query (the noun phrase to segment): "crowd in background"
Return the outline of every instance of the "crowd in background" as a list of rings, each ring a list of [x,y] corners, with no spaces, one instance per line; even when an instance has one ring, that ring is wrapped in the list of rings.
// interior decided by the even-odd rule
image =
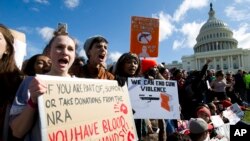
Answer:
[[[234,103],[238,104],[242,110],[247,110],[248,104],[250,104],[250,74],[240,69],[237,73],[208,69],[209,63],[212,61],[208,58],[201,70],[193,70],[189,72],[180,69],[172,68],[167,68],[166,64],[158,63],[154,59],[140,58],[136,54],[128,52],[121,55],[117,62],[108,69],[106,63],[108,51],[108,40],[104,37],[99,35],[88,38],[85,42],[83,47],[88,58],[84,58],[77,55],[77,45],[75,40],[62,28],[57,29],[54,33],[54,35],[41,54],[37,54],[24,61],[21,71],[16,66],[14,56],[14,46],[13,48],[14,39],[7,27],[1,24],[0,27],[0,88],[1,92],[0,97],[1,104],[0,109],[0,141],[13,140],[37,141],[41,140],[37,106],[37,98],[46,91],[46,87],[41,80],[36,77],[36,74],[42,74],[65,77],[73,77],[99,79],[116,80],[120,86],[127,85],[127,79],[130,77],[142,77],[150,79],[173,80],[177,82],[178,94],[181,119],[134,119],[137,133],[139,140],[154,140],[158,141],[190,140],[194,141],[207,140],[214,138],[221,139],[224,137],[217,133],[211,121],[211,116],[215,115],[219,115],[226,124],[230,120],[223,116],[222,112]],[[249,124],[241,121],[238,124]]]

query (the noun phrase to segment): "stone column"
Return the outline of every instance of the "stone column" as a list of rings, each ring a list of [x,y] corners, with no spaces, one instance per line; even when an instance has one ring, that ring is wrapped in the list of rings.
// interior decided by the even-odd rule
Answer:
[[[213,61],[213,68],[216,69],[216,60],[214,56]]]
[[[200,59],[198,59],[198,66],[197,70],[200,70]]]
[[[218,42],[216,42],[216,50],[218,50]]]
[[[237,55],[239,65],[238,63],[238,69],[240,69],[241,65],[240,59],[240,55]]]
[[[244,58],[244,54],[241,54],[241,60],[242,66],[245,70]]]
[[[233,67],[232,56],[230,56],[230,68],[233,69],[235,69]]]
[[[223,58],[222,60],[223,56],[221,56],[220,59],[220,69],[223,70],[224,70],[223,63]]]
[[[197,58],[195,59],[196,63],[196,71],[198,67],[198,59]]]

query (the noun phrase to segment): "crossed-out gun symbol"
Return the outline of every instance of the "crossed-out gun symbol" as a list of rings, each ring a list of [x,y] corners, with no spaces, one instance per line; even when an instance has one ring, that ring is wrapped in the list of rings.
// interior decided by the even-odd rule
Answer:
[[[139,37],[139,41],[141,41],[143,37],[149,42],[147,38],[147,37],[151,35],[150,33],[141,33]]]

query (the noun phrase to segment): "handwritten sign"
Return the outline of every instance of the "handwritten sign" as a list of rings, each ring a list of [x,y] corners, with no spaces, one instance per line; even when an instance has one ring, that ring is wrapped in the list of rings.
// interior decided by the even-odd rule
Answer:
[[[157,57],[158,55],[159,34],[159,19],[142,17],[132,16],[131,21],[131,39],[130,52],[135,53],[140,57]]]
[[[137,139],[136,131],[132,114],[132,110],[128,95],[128,91],[126,86],[122,87],[118,86],[117,81],[105,80],[70,78],[38,75],[39,79],[45,82],[47,86],[47,91],[44,95],[39,97],[38,101],[39,107],[39,114],[41,122],[42,141],[67,141],[72,140],[83,141],[101,141],[120,140],[133,141]]]
[[[180,119],[179,103],[178,96],[177,85],[176,81],[160,80],[152,80],[141,78],[129,78],[128,81],[128,86],[131,103],[133,108],[135,112],[134,114],[134,118],[138,119],[142,118],[163,119]]]

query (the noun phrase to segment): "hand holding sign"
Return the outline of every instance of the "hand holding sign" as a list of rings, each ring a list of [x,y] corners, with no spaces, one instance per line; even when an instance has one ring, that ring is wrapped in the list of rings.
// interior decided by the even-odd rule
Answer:
[[[37,102],[37,98],[41,95],[45,93],[47,89],[46,85],[40,80],[36,77],[34,77],[31,82],[29,86],[29,90],[31,95],[30,94],[30,98],[35,105]]]

